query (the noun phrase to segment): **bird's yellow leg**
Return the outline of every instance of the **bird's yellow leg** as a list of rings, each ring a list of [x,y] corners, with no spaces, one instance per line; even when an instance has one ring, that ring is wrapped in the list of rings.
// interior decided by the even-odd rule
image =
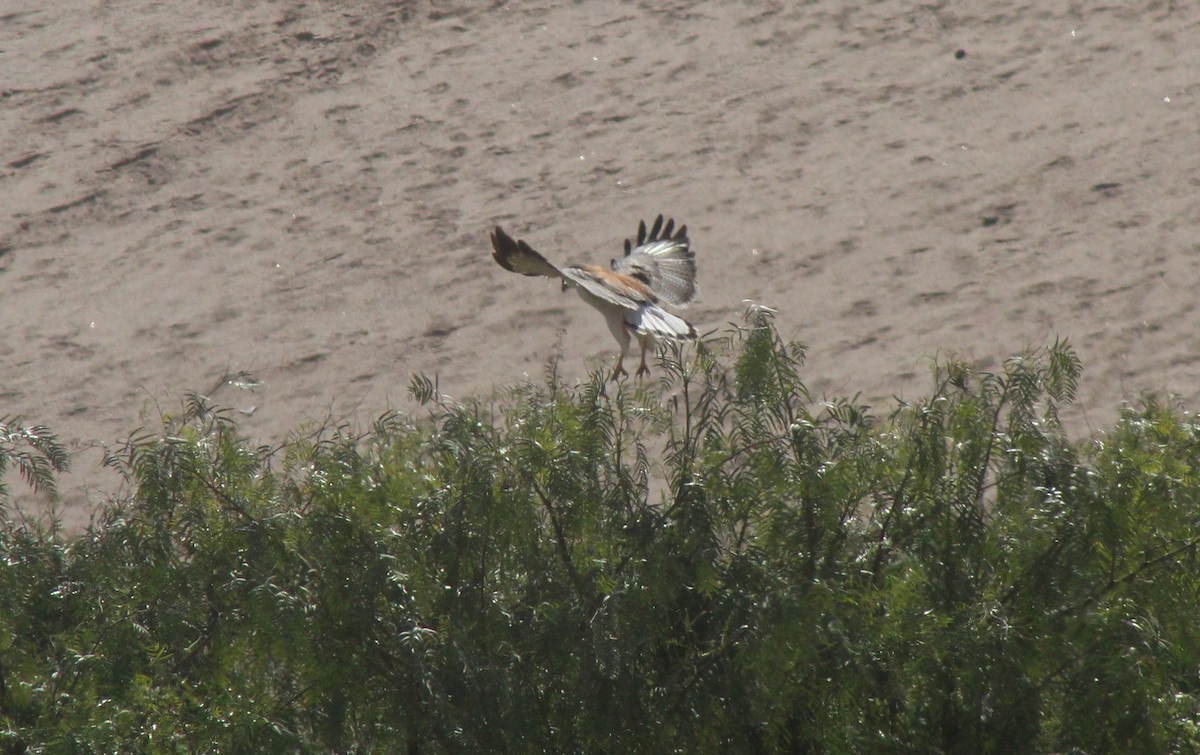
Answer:
[[[612,381],[617,381],[619,377],[623,377],[627,376],[627,373],[623,367],[624,354],[623,353],[618,356],[617,362],[612,372],[610,379]]]
[[[647,344],[642,344],[641,359],[640,365],[636,373],[638,377],[649,375],[650,370],[646,362]]]

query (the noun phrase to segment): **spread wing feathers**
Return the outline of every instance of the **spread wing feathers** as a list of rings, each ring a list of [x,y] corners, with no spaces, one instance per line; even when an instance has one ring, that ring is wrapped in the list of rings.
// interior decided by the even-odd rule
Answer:
[[[626,320],[632,328],[642,335],[652,335],[662,337],[678,339],[692,339],[697,337],[697,333],[694,327],[683,319],[668,312],[653,304],[646,303],[626,316]]]
[[[696,289],[695,282],[696,268],[694,252],[690,249],[686,224],[675,230],[673,218],[665,221],[660,213],[649,232],[644,221],[639,222],[636,246],[629,240],[625,239],[625,258],[611,261],[613,271],[629,275],[643,282],[661,299],[676,306],[684,306],[694,297]]]
[[[491,234],[493,249],[493,256],[497,263],[508,270],[528,276],[561,277],[563,273],[522,240],[515,240],[497,225]]]
[[[624,280],[601,267],[589,266],[571,266],[559,271],[564,279],[597,299],[627,309],[634,310],[646,303],[653,303],[653,298],[640,282]]]

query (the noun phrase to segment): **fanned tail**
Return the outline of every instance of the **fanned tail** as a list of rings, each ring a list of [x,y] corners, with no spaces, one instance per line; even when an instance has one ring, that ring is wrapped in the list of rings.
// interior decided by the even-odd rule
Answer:
[[[679,317],[651,304],[646,304],[627,316],[627,322],[640,334],[675,339],[693,339],[697,337],[697,332],[691,324]]]

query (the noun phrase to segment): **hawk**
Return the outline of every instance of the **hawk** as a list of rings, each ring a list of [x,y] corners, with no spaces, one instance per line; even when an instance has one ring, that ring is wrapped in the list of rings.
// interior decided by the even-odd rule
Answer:
[[[497,225],[491,234],[494,260],[506,270],[526,275],[561,279],[563,292],[573,287],[584,300],[603,314],[610,330],[620,346],[620,351],[610,379],[614,381],[627,374],[622,365],[634,336],[641,347],[641,362],[636,374],[640,377],[649,373],[645,355],[657,338],[694,339],[698,334],[690,323],[662,308],[661,302],[683,308],[695,296],[695,256],[689,245],[686,224],[675,229],[674,221],[659,215],[648,231],[644,221],[640,221],[635,243],[625,239],[624,258],[612,260],[609,268],[595,265],[575,265],[557,268],[522,240],[515,240]]]

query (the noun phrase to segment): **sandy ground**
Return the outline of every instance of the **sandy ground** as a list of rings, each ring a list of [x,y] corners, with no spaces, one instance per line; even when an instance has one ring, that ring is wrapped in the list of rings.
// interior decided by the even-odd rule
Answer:
[[[1197,296],[1200,269],[1200,3],[1160,0],[1105,4],[1063,0],[1016,2],[561,2],[527,3],[338,1],[0,0],[0,414],[50,425],[74,452],[74,469],[62,482],[64,522],[77,529],[119,484],[100,464],[102,450],[179,404],[183,390],[213,391],[226,374],[249,369],[262,383],[254,393],[221,387],[217,399],[246,412],[241,425],[256,438],[276,442],[302,422],[330,417],[365,423],[386,408],[406,409],[410,373],[436,374],[443,392],[462,399],[535,375],[560,347],[564,376],[578,378],[612,358],[614,344],[599,315],[551,282],[508,275],[490,260],[487,230],[497,222],[561,262],[609,260],[640,218],[664,212],[688,224],[700,267],[701,299],[685,313],[703,332],[739,319],[746,299],[775,307],[783,334],[809,344],[808,381],[817,394],[856,394],[881,409],[926,391],[930,358],[955,351],[994,368],[1008,354],[1064,336],[1076,344],[1086,370],[1074,421],[1082,429],[1110,424],[1120,403],[1146,389],[1200,399]]]

